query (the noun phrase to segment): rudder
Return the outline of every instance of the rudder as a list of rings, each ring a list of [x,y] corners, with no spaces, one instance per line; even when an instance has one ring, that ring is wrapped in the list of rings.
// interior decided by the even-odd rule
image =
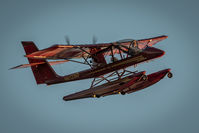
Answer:
[[[32,63],[45,62],[44,64],[40,64],[35,66],[31,66],[32,71],[34,75],[35,79],[38,85],[39,84],[44,84],[46,80],[51,80],[56,78],[59,77],[55,72],[53,69],[46,60],[40,59],[34,59],[28,58],[28,60],[30,64]],[[33,43],[35,42],[29,41],[23,41],[21,42],[23,46],[26,53],[26,55],[30,54],[39,50],[35,44]]]

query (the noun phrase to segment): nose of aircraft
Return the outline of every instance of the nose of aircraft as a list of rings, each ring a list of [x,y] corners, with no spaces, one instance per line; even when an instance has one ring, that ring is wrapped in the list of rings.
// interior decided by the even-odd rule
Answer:
[[[153,47],[149,47],[145,49],[144,52],[148,57],[149,55],[149,58],[154,59],[152,58],[157,58],[162,56],[166,53],[164,51]]]

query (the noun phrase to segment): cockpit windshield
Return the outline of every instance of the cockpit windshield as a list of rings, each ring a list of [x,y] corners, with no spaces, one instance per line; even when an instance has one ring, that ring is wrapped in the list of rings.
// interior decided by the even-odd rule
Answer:
[[[125,54],[126,53],[130,55],[133,56],[141,52],[146,48],[147,48],[147,45],[145,44],[139,43],[135,40],[131,39],[123,39],[125,40],[121,40],[117,41],[118,45],[122,48],[126,50]]]
[[[138,48],[143,50],[144,49],[148,47],[148,45],[143,44],[139,43],[141,44],[138,44]]]
[[[145,44],[141,43],[137,43],[137,41],[133,39],[124,39],[116,41],[118,44],[128,46],[130,45],[130,47],[134,47],[140,49],[144,49],[148,46]]]

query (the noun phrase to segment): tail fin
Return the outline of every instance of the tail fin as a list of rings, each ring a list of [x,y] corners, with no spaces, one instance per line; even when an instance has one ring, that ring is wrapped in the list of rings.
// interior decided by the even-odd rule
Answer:
[[[39,84],[44,84],[46,80],[51,80],[56,78],[59,77],[52,68],[46,60],[36,59],[34,59],[28,58],[29,63],[31,64],[33,63],[44,62],[46,63],[35,65],[37,66],[31,66],[32,71],[34,75],[35,79],[38,85]],[[25,41],[22,41],[22,44],[27,55],[32,53],[38,51],[38,49],[34,43],[35,42],[27,41],[29,42]]]

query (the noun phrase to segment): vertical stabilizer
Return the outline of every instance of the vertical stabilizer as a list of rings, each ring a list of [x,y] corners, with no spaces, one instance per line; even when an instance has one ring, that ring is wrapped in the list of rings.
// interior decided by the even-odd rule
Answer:
[[[45,62],[46,63],[35,65],[37,66],[31,66],[32,71],[34,75],[35,79],[38,85],[39,84],[44,84],[46,80],[52,80],[58,77],[58,76],[53,69],[46,60],[40,59],[34,59],[28,58],[28,60],[30,64],[33,63]],[[30,41],[22,41],[22,44],[26,53],[26,55],[30,54],[34,52],[38,51],[38,49],[36,45],[35,46],[34,42]]]

